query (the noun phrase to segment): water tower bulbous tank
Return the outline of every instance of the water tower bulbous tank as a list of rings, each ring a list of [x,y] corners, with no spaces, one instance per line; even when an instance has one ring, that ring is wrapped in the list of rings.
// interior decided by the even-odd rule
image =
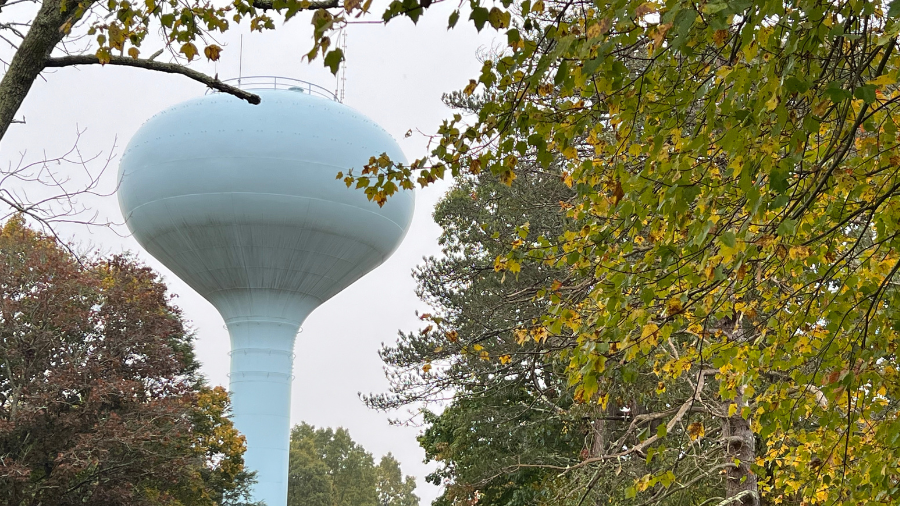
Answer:
[[[362,168],[374,154],[387,153],[393,161],[406,162],[400,149],[388,133],[363,115],[337,102],[295,90],[257,90],[263,101],[257,107],[225,94],[208,95],[173,107],[146,121],[129,143],[120,163],[118,201],[128,226],[141,245],[217,308],[228,327],[232,347],[230,383],[234,424],[247,437],[246,465],[258,475],[253,497],[274,506],[286,504],[291,374],[294,342],[301,323],[314,309],[384,261],[396,249],[408,229],[415,206],[412,192],[400,192],[381,208],[334,178],[339,171]]]

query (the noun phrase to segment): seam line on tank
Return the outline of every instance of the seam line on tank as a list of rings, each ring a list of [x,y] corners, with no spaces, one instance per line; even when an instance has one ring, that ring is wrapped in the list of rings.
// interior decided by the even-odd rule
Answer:
[[[186,197],[210,195],[262,195],[287,197],[297,199],[306,199],[349,207],[357,209],[378,217],[384,219],[394,225],[401,230],[405,229],[393,220],[375,212],[356,205],[342,203],[315,197],[301,196],[268,192],[212,192],[208,193],[193,193],[161,198],[141,204],[133,209],[129,212],[129,218],[134,212],[142,207],[158,202]]]

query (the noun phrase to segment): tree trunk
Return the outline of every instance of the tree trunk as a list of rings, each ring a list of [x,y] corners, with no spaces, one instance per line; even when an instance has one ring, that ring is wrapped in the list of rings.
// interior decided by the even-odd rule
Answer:
[[[66,34],[63,27],[69,20],[73,25],[80,17],[76,11],[77,3],[65,0],[43,0],[40,10],[33,20],[32,25],[12,59],[7,71],[0,82],[0,140],[4,136],[35,80],[44,68],[44,63],[53,50]],[[84,10],[90,8],[90,2],[85,2]]]
[[[606,413],[601,411],[598,418],[595,419],[591,422],[592,440],[589,457],[592,458],[598,458],[605,454],[607,425],[604,417]]]
[[[750,467],[755,460],[755,436],[751,429],[749,420],[743,418],[740,414],[740,408],[743,404],[741,395],[738,395],[734,402],[739,406],[738,412],[734,415],[725,419],[723,425],[723,434],[726,444],[726,461],[738,463],[736,467],[728,468],[725,484],[725,497],[735,499],[725,504],[729,506],[760,506],[760,502],[756,476],[752,471]],[[727,410],[730,402],[726,402],[723,407]]]

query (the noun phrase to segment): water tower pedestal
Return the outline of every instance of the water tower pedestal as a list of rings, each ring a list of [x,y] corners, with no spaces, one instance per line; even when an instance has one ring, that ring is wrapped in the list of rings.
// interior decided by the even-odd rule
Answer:
[[[234,321],[227,324],[231,340],[231,367],[229,387],[234,415],[233,422],[250,443],[245,456],[245,466],[258,472],[257,497],[269,504],[280,504],[287,495],[287,480],[289,456],[289,440],[284,436],[290,432],[290,401],[294,342],[300,327],[299,323],[247,319]]]
[[[212,94],[174,106],[146,122],[128,144],[120,165],[119,203],[127,224],[140,245],[216,307],[225,321],[231,338],[230,388],[234,426],[247,437],[246,467],[258,474],[253,500],[265,500],[268,506],[286,506],[287,490],[291,384],[294,343],[300,325],[315,308],[383,262],[394,251],[408,230],[414,207],[413,192],[401,192],[381,207],[367,200],[361,191],[349,189],[334,175],[352,168],[358,171],[373,157],[385,152],[396,162],[406,163],[402,153],[392,137],[366,117],[332,99],[317,97],[304,85],[288,90],[255,89],[263,101],[256,107],[226,94]]]

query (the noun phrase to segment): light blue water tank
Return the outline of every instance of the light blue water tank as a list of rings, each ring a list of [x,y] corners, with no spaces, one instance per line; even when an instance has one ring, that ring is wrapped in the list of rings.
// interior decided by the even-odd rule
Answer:
[[[230,382],[235,426],[247,437],[246,467],[258,473],[254,497],[270,506],[285,506],[287,490],[290,398],[294,341],[301,324],[314,309],[383,262],[395,250],[408,230],[414,209],[413,192],[400,192],[381,207],[334,178],[338,172],[353,168],[358,172],[372,157],[386,152],[394,161],[406,163],[402,151],[388,133],[360,113],[337,102],[296,90],[254,90],[263,100],[257,107],[226,94],[212,94],[177,105],[145,122],[128,144],[120,164],[118,199],[127,225],[141,245],[216,307],[224,319],[232,341]]]

